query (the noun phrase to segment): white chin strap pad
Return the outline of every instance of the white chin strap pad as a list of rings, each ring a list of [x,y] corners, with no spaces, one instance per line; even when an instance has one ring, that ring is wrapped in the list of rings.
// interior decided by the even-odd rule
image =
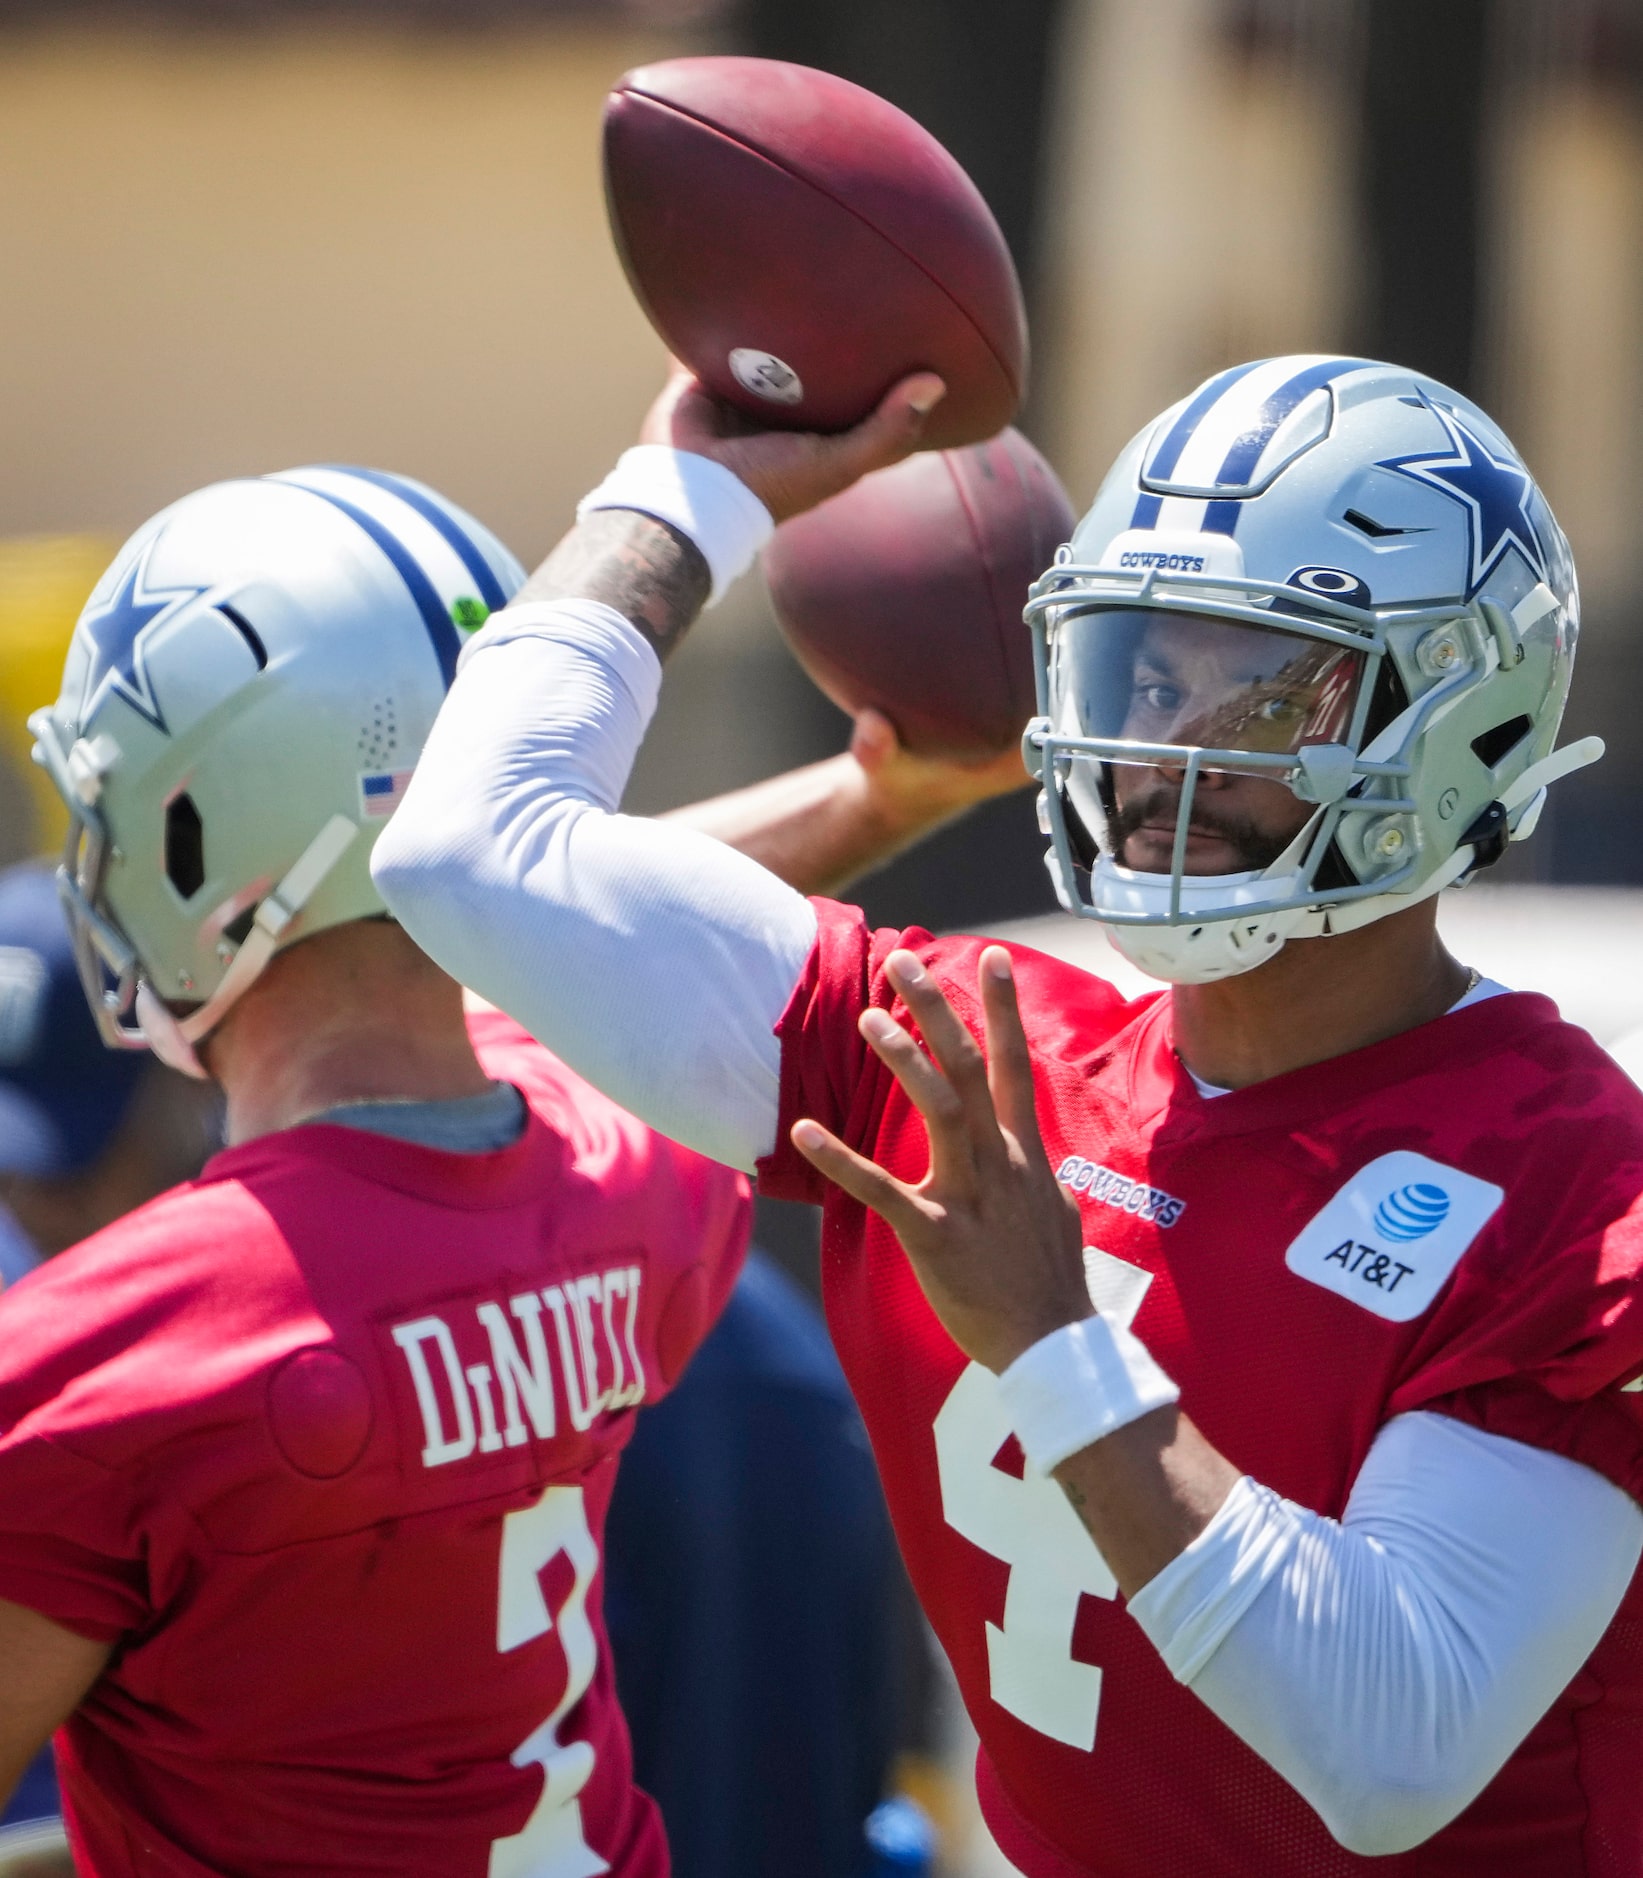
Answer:
[[[358,825],[339,813],[329,819],[281,881],[259,904],[252,926],[214,994],[183,1020],[175,1017],[145,982],[139,985],[135,1010],[148,1046],[164,1064],[199,1080],[208,1078],[193,1046],[204,1039],[261,974],[279,946],[283,935],[358,835]]]
[[[1276,955],[1295,931],[1301,916],[1293,912],[1246,919],[1224,917],[1176,927],[1127,924],[1111,925],[1102,922],[1102,930],[1115,949],[1136,968],[1161,981],[1174,984],[1200,984],[1240,975],[1261,965]]]
[[[152,1054],[168,1067],[196,1080],[209,1080],[208,1074],[179,1022],[154,993],[145,981],[138,985],[134,1009],[144,1038]]]

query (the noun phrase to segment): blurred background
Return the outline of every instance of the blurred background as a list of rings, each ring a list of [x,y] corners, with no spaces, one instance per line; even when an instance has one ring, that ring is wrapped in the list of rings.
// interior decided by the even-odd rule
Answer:
[[[854,0],[217,0],[144,5],[0,0],[0,412],[0,861],[55,838],[43,795],[29,793],[20,715],[49,694],[72,613],[115,541],[163,502],[213,478],[318,459],[358,460],[424,477],[489,521],[527,562],[543,553],[633,428],[660,376],[661,352],[624,284],[603,224],[596,132],[605,89],[630,64],[687,51],[735,48],[827,66],[891,96],[950,144],[993,203],[1027,281],[1037,350],[1027,427],[1082,505],[1114,452],[1140,423],[1211,371],[1247,355],[1349,349],[1421,366],[1485,402],[1523,448],[1575,545],[1587,625],[1569,727],[1610,737],[1608,761],[1560,786],[1541,835],[1508,863],[1549,882],[1643,882],[1643,741],[1628,734],[1643,652],[1632,614],[1643,541],[1631,514],[1643,467],[1643,10],[1635,0]],[[690,642],[633,789],[636,807],[663,807],[838,748],[843,725],[800,677],[771,631],[754,578]],[[1050,903],[1021,801],[903,862],[866,891],[876,917],[947,923],[1025,914]]]
[[[1636,621],[1643,543],[1633,512],[1643,459],[1643,7],[1638,0],[580,0],[223,0],[140,5],[0,0],[0,866],[50,848],[60,829],[27,759],[24,713],[52,696],[74,614],[120,537],[162,504],[212,479],[321,459],[363,462],[425,478],[490,523],[528,564],[547,550],[632,431],[661,376],[662,352],[628,292],[604,228],[597,131],[604,92],[627,66],[680,53],[734,49],[821,65],[877,89],[913,113],[953,149],[993,204],[1026,281],[1036,343],[1025,425],[1084,506],[1114,452],[1155,411],[1238,358],[1289,351],[1354,351],[1422,367],[1482,401],[1523,448],[1574,545],[1585,596],[1584,636],[1567,733],[1605,735],[1609,758],[1555,790],[1539,835],[1502,865],[1509,891],[1475,930],[1509,931],[1520,985],[1548,975],[1571,930],[1604,937],[1603,986],[1629,986],[1635,900],[1613,891],[1552,900],[1541,889],[1643,886],[1643,636]],[[785,654],[754,575],[703,625],[677,661],[629,802],[648,811],[700,797],[839,749],[847,727]],[[1025,796],[993,806],[864,885],[874,919],[948,926],[1029,919],[1052,905]],[[909,1741],[962,1760],[962,1729],[926,1678]],[[958,1801],[938,1793],[951,1869],[984,1870],[988,1855]],[[766,1209],[760,1231],[793,1271],[808,1274],[810,1222]],[[1643,1017],[1629,1006],[1591,1020],[1610,1037]]]

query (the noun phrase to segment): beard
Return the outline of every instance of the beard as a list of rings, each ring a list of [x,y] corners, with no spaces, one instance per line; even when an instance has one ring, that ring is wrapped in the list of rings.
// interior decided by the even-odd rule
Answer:
[[[1312,811],[1283,791],[1283,795],[1298,810],[1305,811],[1298,822],[1278,830],[1264,827],[1248,815],[1219,808],[1200,787],[1195,796],[1188,833],[1218,840],[1232,849],[1236,864],[1219,872],[1260,872],[1273,864],[1286,850]],[[1129,840],[1141,827],[1176,829],[1182,792],[1180,785],[1156,779],[1140,785],[1110,814],[1108,828],[1112,854],[1121,866],[1133,866],[1124,856]]]

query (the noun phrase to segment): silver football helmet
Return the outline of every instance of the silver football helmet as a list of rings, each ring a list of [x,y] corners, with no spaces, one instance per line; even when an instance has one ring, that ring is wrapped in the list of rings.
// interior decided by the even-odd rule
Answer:
[[[73,633],[58,702],[30,717],[37,755],[68,807],[72,824],[59,880],[88,997],[107,1043],[153,1050],[173,1065],[201,1075],[194,1049],[282,947],[339,923],[385,912],[368,870],[373,841],[400,798],[452,677],[464,636],[515,593],[525,577],[517,560],[477,521],[418,482],[370,470],[326,465],[210,486],[161,511],[127,542],[94,590]]]
[[[1233,367],[1166,412],[1123,451],[1070,544],[1035,587],[1026,613],[1035,635],[1039,712],[1025,736],[1058,894],[1069,911],[1102,921],[1120,952],[1154,977],[1198,983],[1258,967],[1290,938],[1349,931],[1465,880],[1533,830],[1549,783],[1602,755],[1596,738],[1554,752],[1579,627],[1576,577],[1567,542],[1514,447],[1478,407],[1432,380],[1388,364],[1300,355]]]

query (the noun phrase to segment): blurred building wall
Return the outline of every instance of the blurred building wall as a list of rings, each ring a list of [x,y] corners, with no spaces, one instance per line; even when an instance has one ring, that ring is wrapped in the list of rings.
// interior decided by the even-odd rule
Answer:
[[[1518,85],[1495,127],[1499,272],[1488,351],[1500,412],[1540,480],[1573,546],[1582,588],[1582,638],[1565,735],[1599,733],[1609,745],[1604,762],[1552,790],[1544,832],[1521,853],[1518,876],[1582,882],[1643,882],[1643,533],[1638,524],[1643,482],[1643,109],[1637,71],[1622,64],[1604,71],[1564,69]]]
[[[614,78],[640,61],[702,48],[688,33],[572,19],[474,32],[285,25],[276,30],[56,25],[0,32],[0,404],[9,446],[0,453],[0,538],[92,529],[113,543],[161,505],[210,480],[319,460],[361,461],[424,478],[480,516],[530,565],[568,525],[577,499],[626,444],[662,377],[665,355],[629,292],[607,235],[599,170],[599,110]],[[634,803],[649,809],[729,787],[839,747],[840,721],[791,665],[752,580],[694,636],[634,785]],[[33,648],[26,677],[5,680],[17,633],[0,622],[0,850],[20,852],[52,833],[38,816],[26,826],[16,769],[26,708],[43,702]],[[38,543],[13,551],[32,567]]]
[[[1472,392],[1507,425],[1573,543],[1583,589],[1583,638],[1564,736],[1602,733],[1611,747],[1601,766],[1557,785],[1536,841],[1509,854],[1502,875],[1585,882],[1643,882],[1643,533],[1636,524],[1643,460],[1643,22],[1634,0],[1494,0],[1465,14],[1485,35],[1481,109],[1475,44],[1407,0],[1078,0],[1061,58],[1045,247],[1039,433],[1079,504],[1088,502],[1111,459],[1138,427],[1209,374],[1240,359],[1289,351],[1402,350],[1467,358]],[[1460,261],[1477,269],[1474,333],[1453,331],[1454,269],[1396,268],[1397,305],[1376,309],[1374,244],[1401,215],[1416,232],[1457,231],[1457,207],[1476,216]],[[1482,158],[1464,164],[1444,134],[1423,138],[1418,110],[1375,121],[1375,90],[1401,55],[1392,17],[1404,27],[1401,56],[1456,68],[1424,72],[1421,94],[1477,129]]]
[[[1351,173],[1353,9],[1344,5],[1319,15],[1312,32],[1274,46],[1247,46],[1230,31],[1230,9],[1218,0],[1083,0],[1073,14],[1060,68],[1056,141],[1050,170],[1041,413],[1044,440],[1078,504],[1087,506],[1111,460],[1140,426],[1210,373],[1245,357],[1336,348],[1349,321],[1355,275]]]
[[[661,352],[626,288],[605,231],[597,158],[599,104],[612,78],[638,60],[707,47],[700,33],[587,18],[437,31],[289,22],[278,29],[76,26],[68,8],[58,24],[0,30],[0,397],[9,448],[0,453],[0,536],[89,530],[115,538],[165,501],[211,478],[316,459],[369,461],[426,478],[478,512],[529,562],[548,546],[632,429],[661,373]],[[1056,23],[1040,205],[1014,213],[1037,232],[1036,388],[1028,423],[1082,505],[1133,430],[1212,371],[1243,356],[1359,345],[1371,252],[1364,230],[1368,29],[1380,0],[1062,0],[1059,12],[1035,0],[1034,21]],[[1525,449],[1574,543],[1586,591],[1586,631],[1569,728],[1602,730],[1615,748],[1599,771],[1563,784],[1538,841],[1514,863],[1547,878],[1643,880],[1643,741],[1632,728],[1643,668],[1634,596],[1643,568],[1633,509],[1643,457],[1643,136],[1637,64],[1572,24],[1625,15],[1623,0],[1502,0],[1490,7],[1476,383]],[[842,722],[794,673],[752,578],[700,629],[678,661],[630,799],[649,809],[717,790],[839,747]],[[925,856],[878,913],[964,919],[1031,910],[1027,902],[966,910],[964,873],[1003,880],[973,859],[992,839],[980,824]],[[937,0],[921,0],[892,37],[908,70],[912,26],[941,31]],[[1037,845],[1003,810],[993,846]],[[850,0],[857,53],[872,43],[865,0]],[[1008,895],[1043,894],[1032,855]],[[1454,181],[1436,161],[1420,183],[1436,195]],[[945,41],[925,88],[955,63]],[[822,18],[829,0],[792,0]]]
[[[0,404],[13,446],[0,454],[0,529],[7,533],[93,528],[122,533],[168,499],[215,478],[318,459],[358,460],[423,476],[486,519],[527,560],[550,545],[582,491],[628,438],[660,374],[663,354],[627,290],[606,233],[598,167],[598,115],[606,88],[629,64],[678,49],[672,40],[566,24],[532,33],[43,31],[0,38],[0,239],[8,283],[0,310]]]

